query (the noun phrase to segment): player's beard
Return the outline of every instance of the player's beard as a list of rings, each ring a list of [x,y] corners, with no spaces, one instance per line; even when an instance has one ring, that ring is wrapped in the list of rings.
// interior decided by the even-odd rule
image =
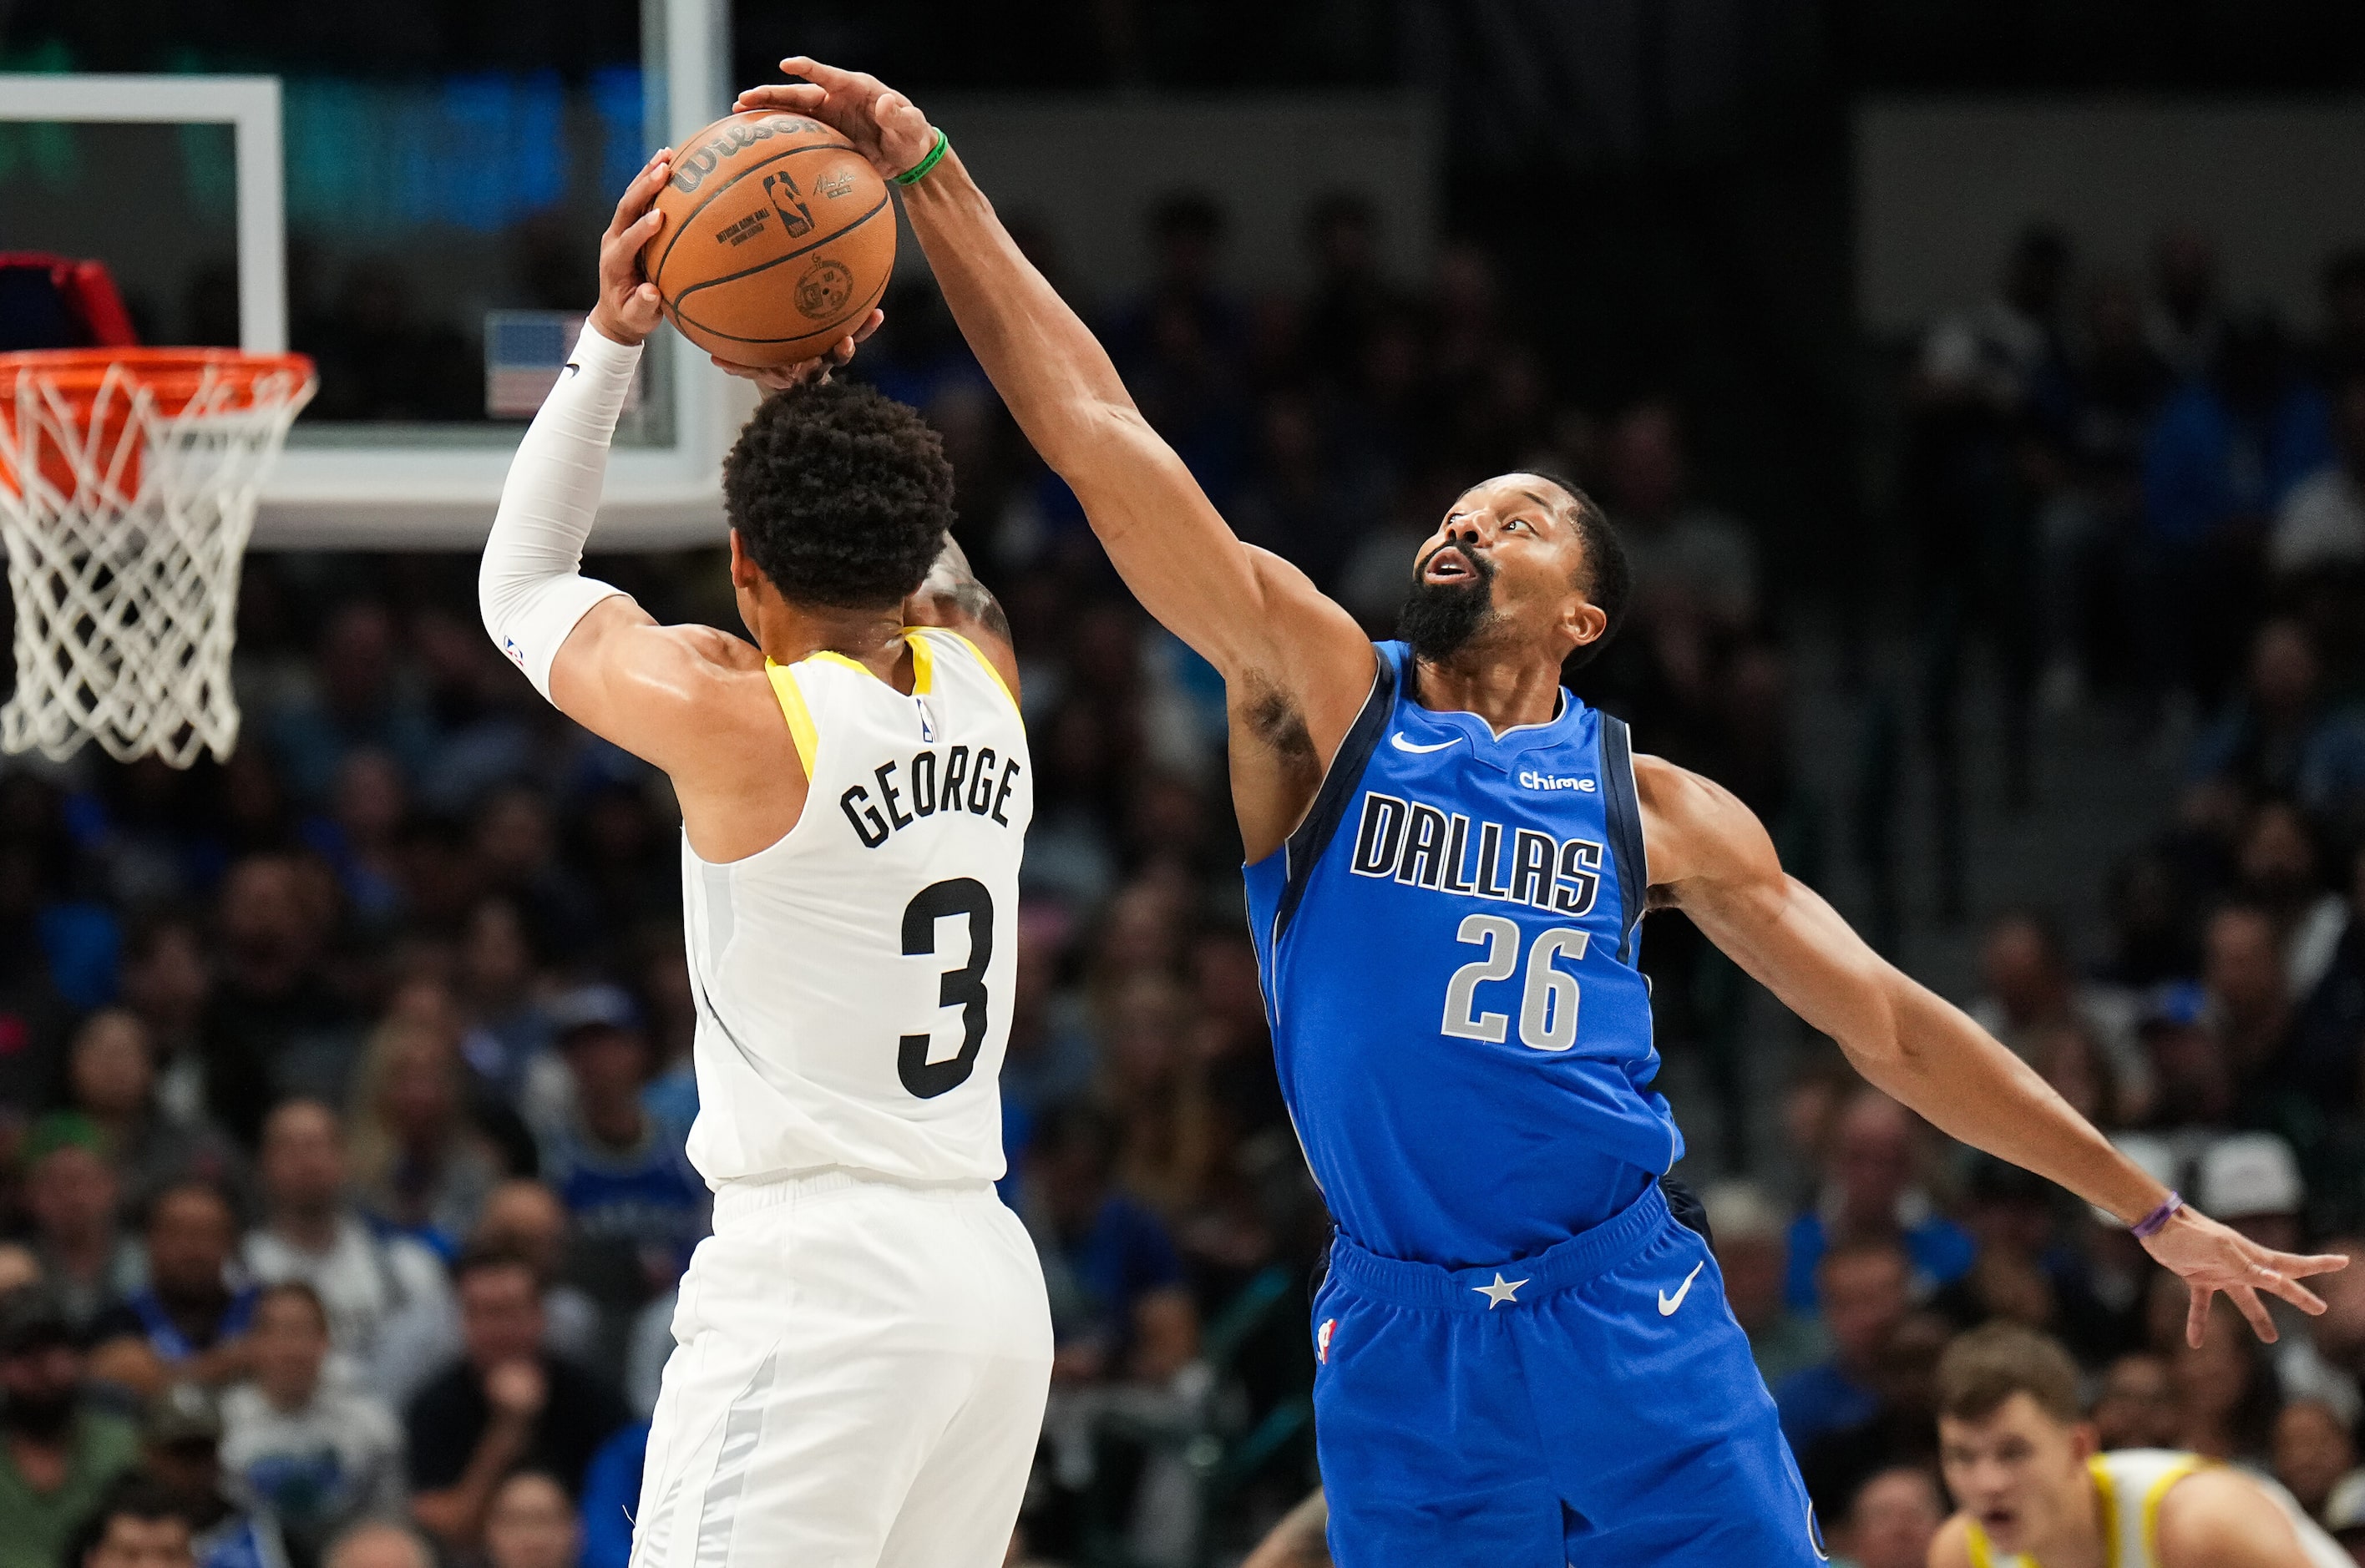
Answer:
[[[1496,568],[1483,554],[1463,547],[1460,552],[1469,563],[1474,577],[1455,583],[1435,583],[1426,579],[1425,571],[1435,552],[1418,561],[1397,620],[1397,633],[1418,657],[1433,663],[1448,659],[1466,646],[1486,622],[1493,609],[1492,593]]]

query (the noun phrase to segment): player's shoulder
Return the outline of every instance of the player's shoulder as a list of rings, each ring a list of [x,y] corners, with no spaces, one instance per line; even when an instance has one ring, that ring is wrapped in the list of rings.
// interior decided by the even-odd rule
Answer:
[[[2298,1542],[2285,1511],[2257,1480],[2234,1466],[2211,1463],[2175,1481],[2160,1499],[2157,1522],[2159,1568],[2214,1568],[2229,1563],[2300,1562]]]
[[[1652,885],[1680,882],[1705,875],[1720,879],[1750,879],[1778,875],[1781,867],[1769,837],[1749,807],[1724,786],[1663,758],[1637,753],[1633,758],[1634,777]]]
[[[1927,1568],[1970,1568],[1971,1561],[1968,1534],[1969,1521],[1967,1514],[1958,1513],[1948,1519],[1933,1537],[1925,1560]]]

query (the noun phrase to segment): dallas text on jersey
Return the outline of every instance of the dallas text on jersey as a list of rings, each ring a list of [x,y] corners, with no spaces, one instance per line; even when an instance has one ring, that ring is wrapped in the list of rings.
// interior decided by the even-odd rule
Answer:
[[[902,763],[891,759],[873,770],[880,796],[875,801],[867,785],[851,786],[841,795],[840,807],[866,849],[886,844],[891,834],[939,812],[964,812],[1010,827],[1004,810],[1014,782],[1025,767],[1014,758],[1000,758],[992,746],[979,747],[973,756],[966,745],[954,745],[943,756],[939,778],[939,754],[932,748],[912,756],[902,785],[895,778]],[[909,809],[904,804],[904,790],[909,790]]]
[[[1603,846],[1587,839],[1558,840],[1545,833],[1478,820],[1474,842],[1472,818],[1429,804],[1369,790],[1364,794],[1351,869],[1355,875],[1491,900],[1521,903],[1578,916],[1590,913],[1599,887]]]

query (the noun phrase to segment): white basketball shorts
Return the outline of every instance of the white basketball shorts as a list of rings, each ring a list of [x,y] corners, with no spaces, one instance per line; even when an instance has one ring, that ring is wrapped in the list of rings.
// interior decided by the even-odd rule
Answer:
[[[631,1568],[1000,1568],[1040,1436],[1052,1351],[1048,1310],[1037,1257],[1022,1225],[984,1182],[920,1186],[834,1170],[767,1183],[726,1183],[716,1198],[713,1235],[699,1246],[682,1283],[643,1479]]]

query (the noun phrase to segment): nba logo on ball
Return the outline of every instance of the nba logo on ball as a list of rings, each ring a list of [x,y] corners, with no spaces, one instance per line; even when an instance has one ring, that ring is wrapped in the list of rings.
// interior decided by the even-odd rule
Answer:
[[[847,268],[835,261],[824,259],[814,263],[797,283],[794,298],[797,307],[808,318],[815,319],[832,319],[844,310],[852,292],[853,279]]]
[[[784,222],[784,233],[790,238],[801,238],[811,231],[813,225],[809,209],[801,198],[793,179],[785,173],[767,174],[763,182],[766,192]]]
[[[1318,1326],[1317,1337],[1317,1364],[1327,1364],[1328,1353],[1336,1323],[1336,1319],[1326,1319]]]

